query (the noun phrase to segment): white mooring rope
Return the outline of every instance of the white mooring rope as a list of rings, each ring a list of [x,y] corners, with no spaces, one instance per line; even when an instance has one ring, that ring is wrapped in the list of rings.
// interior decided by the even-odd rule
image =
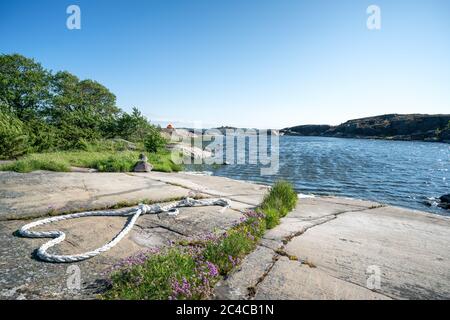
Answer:
[[[94,211],[71,214],[48,218],[36,221],[28,224],[24,226],[18,231],[21,236],[31,238],[54,238],[41,246],[37,251],[37,256],[44,261],[59,263],[70,263],[80,261],[91,258],[101,253],[109,250],[122,240],[123,237],[130,231],[140,215],[147,214],[167,213],[172,216],[176,216],[179,212],[177,208],[184,207],[211,206],[215,205],[225,207],[230,207],[229,201],[225,199],[205,199],[197,200],[190,198],[186,198],[180,201],[171,203],[165,206],[159,204],[149,205],[141,204],[136,208],[114,211]],[[90,216],[133,216],[122,230],[109,242],[103,246],[92,251],[74,255],[56,255],[47,253],[47,250],[65,240],[65,233],[61,231],[29,231],[29,229],[39,226],[59,221]]]

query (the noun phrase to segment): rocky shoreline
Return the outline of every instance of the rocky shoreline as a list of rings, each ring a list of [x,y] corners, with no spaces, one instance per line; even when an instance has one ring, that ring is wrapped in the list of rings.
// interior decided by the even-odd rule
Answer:
[[[281,129],[280,133],[284,135],[305,136],[317,136],[343,138],[374,139],[412,141],[421,141],[450,143],[450,115],[433,115],[411,114],[406,115],[392,114],[351,120],[337,126],[323,125],[303,125]]]
[[[445,194],[447,195],[443,195],[438,198],[434,198],[430,200],[428,200],[425,204],[429,206],[435,206],[439,207],[443,209],[450,210],[450,194]]]
[[[126,257],[149,249],[166,247],[172,241],[184,240],[216,230],[226,230],[242,217],[243,212],[258,205],[267,191],[266,186],[219,177],[195,175],[183,173],[61,173],[40,171],[26,174],[0,171],[0,233],[2,262],[0,266],[0,299],[93,299],[104,288],[106,275],[112,266]],[[244,260],[231,276],[216,287],[215,297],[225,299],[450,299],[450,253],[447,248],[450,240],[450,218],[428,213],[400,208],[367,201],[333,197],[299,198],[297,208],[281,220],[281,224],[266,233],[257,249]],[[26,239],[15,236],[14,232],[31,219],[70,212],[129,206],[144,200],[148,202],[165,202],[186,196],[211,198],[224,197],[231,201],[231,208],[211,207],[183,208],[178,217],[155,215],[142,216],[131,233],[109,252],[76,264],[81,273],[81,288],[73,290],[67,287],[70,264],[52,264],[34,259],[33,251],[48,239]],[[67,233],[67,239],[56,250],[63,254],[83,252],[109,240],[122,228],[126,218],[93,217],[57,223],[48,227],[52,230],[57,228]]]

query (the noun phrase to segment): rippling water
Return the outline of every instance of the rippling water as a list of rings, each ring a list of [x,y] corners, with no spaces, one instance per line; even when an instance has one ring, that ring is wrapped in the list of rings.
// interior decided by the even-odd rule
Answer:
[[[434,206],[427,206],[423,202],[450,192],[449,182],[450,178],[450,145],[441,143],[414,142],[332,138],[316,137],[304,137],[282,136],[280,140],[280,166],[278,174],[274,176],[260,176],[260,166],[252,165],[196,166],[189,167],[190,170],[205,170],[212,171],[213,175],[270,184],[279,179],[291,181],[299,193],[322,195],[333,195],[378,201],[384,203],[446,215],[450,215],[450,212]]]

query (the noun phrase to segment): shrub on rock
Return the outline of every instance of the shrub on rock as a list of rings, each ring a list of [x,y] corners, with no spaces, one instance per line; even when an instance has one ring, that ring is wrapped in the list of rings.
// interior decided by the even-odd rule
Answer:
[[[24,126],[22,122],[17,117],[10,113],[0,111],[0,159],[9,159],[16,158],[28,152],[28,136],[26,135]]]
[[[167,142],[167,140],[162,136],[160,132],[156,127],[152,126],[149,129],[144,141],[144,145],[147,152],[155,153],[162,149],[166,146]]]
[[[261,209],[265,210],[271,208],[275,209],[279,213],[280,217],[284,217],[287,213],[295,208],[298,198],[296,192],[295,192],[291,183],[284,181],[279,181],[274,185],[269,193],[265,196],[261,206]]]
[[[266,209],[265,212],[264,210],[267,229],[271,229],[277,226],[280,222],[280,218],[279,214],[275,209],[271,208],[272,209]]]
[[[274,227],[279,224],[280,218],[285,216],[294,209],[297,203],[298,198],[296,193],[291,183],[284,181],[278,181],[271,189],[269,193],[266,194],[260,207],[260,209],[266,216],[266,220],[267,228],[270,229]]]

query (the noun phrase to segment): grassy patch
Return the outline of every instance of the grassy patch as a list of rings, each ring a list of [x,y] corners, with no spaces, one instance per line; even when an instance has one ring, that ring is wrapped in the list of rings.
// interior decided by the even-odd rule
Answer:
[[[70,171],[71,166],[97,169],[102,172],[127,172],[131,171],[138,160],[140,152],[134,151],[107,151],[99,152],[79,151],[59,152],[32,154],[26,156],[14,162],[0,166],[0,170],[4,171],[29,172],[37,170],[45,170],[63,172]],[[182,166],[175,164],[171,159],[171,154],[165,150],[157,153],[151,153],[147,154],[149,161],[153,166],[153,170],[167,172],[176,172],[182,170]]]
[[[190,255],[176,248],[172,248],[164,253],[156,253],[147,257],[142,260],[140,256],[130,258],[126,261],[133,267],[124,268],[119,272],[113,273],[111,279],[113,285],[111,290],[103,297],[107,299],[128,299],[163,300],[172,298],[173,291],[180,291],[176,298],[181,298],[181,296],[188,298],[201,298],[201,293],[197,291],[201,285],[202,279],[197,277],[198,270],[198,262]],[[178,290],[178,286],[183,289]]]
[[[204,259],[213,263],[217,266],[221,275],[225,275],[231,271],[240,261],[243,257],[252,251],[264,233],[266,229],[264,216],[250,211],[244,221],[224,234],[221,238],[216,241],[211,241],[207,242],[203,255]]]
[[[103,299],[205,299],[211,296],[214,286],[221,276],[227,275],[248,254],[254,250],[266,230],[267,225],[273,227],[279,223],[280,217],[285,215],[296,206],[297,197],[291,185],[285,182],[277,182],[266,196],[260,207],[255,211],[250,211],[228,231],[219,235],[209,234],[200,239],[196,239],[189,242],[183,241],[166,250],[159,252],[154,252],[148,255],[142,254],[125,260],[112,272],[110,289],[103,295]]]
[[[23,173],[30,172],[38,170],[46,170],[51,171],[66,172],[70,171],[70,166],[67,162],[49,158],[50,159],[44,159],[41,157],[37,157],[34,155],[29,155],[22,159],[8,164],[0,165],[0,171],[14,171]]]
[[[272,208],[268,208],[270,209],[265,209],[264,212],[265,216],[266,224],[267,229],[271,229],[278,225],[280,222],[280,216],[278,212],[274,209]]]
[[[293,188],[292,184],[288,182],[284,181],[279,181],[272,187],[270,192],[265,196],[258,210],[264,213],[266,217],[267,228],[270,229],[274,227],[279,224],[281,218],[286,216],[288,212],[292,211],[295,207],[297,203],[298,198],[296,193]]]
[[[212,290],[220,275],[225,275],[247,254],[255,248],[265,229],[264,216],[251,212],[232,229],[218,236],[213,234],[208,235],[202,239],[196,240],[182,246],[175,246],[160,252],[155,252],[146,256],[138,255],[127,259],[121,263],[116,271],[112,272],[110,289],[102,297],[106,299],[131,299],[135,300],[174,299],[206,299],[212,294]]]

